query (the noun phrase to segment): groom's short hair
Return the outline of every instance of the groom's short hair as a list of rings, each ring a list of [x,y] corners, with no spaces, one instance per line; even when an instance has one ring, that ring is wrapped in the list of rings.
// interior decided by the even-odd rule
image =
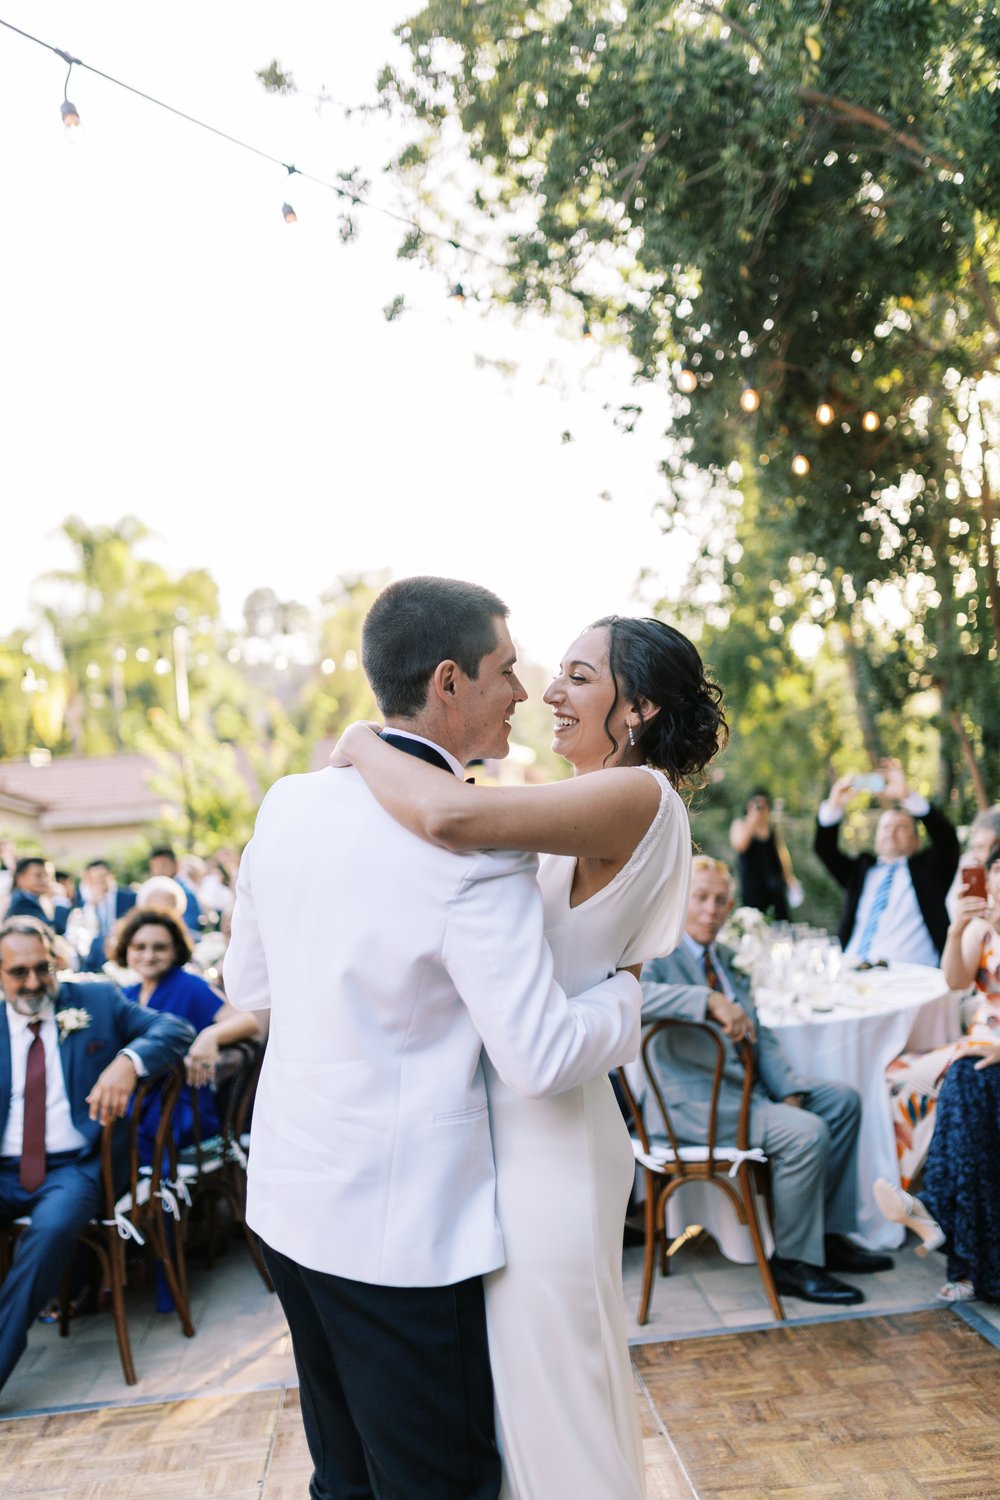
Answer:
[[[441,661],[452,660],[473,680],[478,677],[481,661],[497,647],[496,620],[508,616],[508,608],[497,595],[478,585],[454,579],[420,576],[398,580],[386,588],[374,602],[363,624],[362,653],[364,669],[381,712],[387,717],[412,717],[421,711],[426,703],[430,680]]]

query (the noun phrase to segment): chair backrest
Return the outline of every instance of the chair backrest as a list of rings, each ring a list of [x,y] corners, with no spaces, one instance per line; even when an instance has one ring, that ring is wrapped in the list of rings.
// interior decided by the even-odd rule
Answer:
[[[727,1042],[715,1026],[708,1023],[682,1019],[664,1018],[644,1028],[640,1049],[640,1060],[645,1082],[655,1101],[665,1125],[668,1140],[680,1172],[684,1170],[681,1154],[682,1144],[707,1146],[709,1172],[714,1171],[714,1155],[717,1143],[719,1103],[725,1066]],[[706,1138],[700,1142],[681,1141],[672,1122],[669,1109],[658,1079],[653,1050],[655,1040],[671,1031],[683,1030],[705,1034],[714,1050],[715,1056]],[[745,1066],[735,1144],[740,1151],[747,1149],[749,1142],[749,1118],[754,1076],[754,1055],[752,1047],[745,1039],[735,1047]],[[618,1074],[627,1103],[632,1111],[635,1129],[644,1153],[650,1154],[650,1142],[642,1111],[628,1082],[624,1069],[619,1069]]]
[[[241,1043],[222,1049],[216,1074],[216,1101],[219,1112],[219,1133],[222,1142],[221,1159],[226,1160],[233,1143],[239,1143],[245,1120],[251,1108],[264,1049],[251,1043]],[[203,1147],[206,1143],[202,1134],[198,1090],[192,1087],[191,1096],[194,1160],[200,1174],[204,1166]],[[221,1153],[213,1151],[213,1158]]]
[[[107,1213],[113,1217],[114,1206],[124,1194],[129,1193],[133,1206],[140,1203],[139,1178],[150,1177],[149,1202],[159,1193],[162,1180],[173,1181],[177,1174],[177,1150],[172,1128],[174,1110],[181,1093],[184,1077],[182,1064],[177,1063],[164,1072],[140,1079],[133,1095],[129,1114],[125,1119],[103,1129],[101,1136],[101,1163],[103,1194]],[[151,1165],[145,1166],[140,1156],[140,1132],[145,1113],[151,1102],[159,1100],[159,1117],[153,1141]],[[118,1172],[123,1154],[127,1161],[127,1177],[123,1182]],[[125,1134],[127,1143],[123,1153],[116,1149],[121,1132]]]

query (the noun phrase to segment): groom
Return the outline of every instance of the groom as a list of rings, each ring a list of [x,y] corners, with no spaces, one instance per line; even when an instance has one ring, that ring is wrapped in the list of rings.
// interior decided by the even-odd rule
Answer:
[[[570,1001],[554,981],[532,855],[498,851],[457,855],[416,838],[383,812],[353,768],[285,778],[269,790],[241,863],[231,943],[225,964],[227,994],[236,1007],[271,1009],[269,1040],[253,1114],[248,1209],[292,1332],[306,1433],[315,1467],[309,1493],[316,1500],[415,1500],[495,1500],[500,1487],[481,1277],[505,1261],[494,1205],[494,1169],[481,1056],[484,1047],[505,1083],[529,1097],[558,1093],[634,1057],[638,1044],[638,991],[626,973]],[[482,587],[449,579],[411,578],[393,584],[375,601],[362,630],[364,666],[393,744],[459,777],[471,759],[506,756],[512,713],[526,695],[517,675],[505,604]]]

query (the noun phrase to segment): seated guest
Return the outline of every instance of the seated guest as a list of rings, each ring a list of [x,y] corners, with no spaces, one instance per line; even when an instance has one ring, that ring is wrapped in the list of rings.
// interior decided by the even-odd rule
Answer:
[[[205,1140],[220,1129],[212,1087],[221,1048],[243,1040],[258,1040],[259,1028],[253,1013],[237,1011],[201,977],[184,969],[192,954],[191,938],[178,918],[164,911],[136,909],[115,932],[110,958],[140,976],[138,982],[122,990],[127,999],[153,1011],[183,1017],[197,1034],[185,1056],[188,1084],[197,1088],[201,1137]],[[185,1087],[174,1111],[174,1137],[180,1147],[194,1140],[192,1087]],[[158,1124],[158,1110],[152,1106],[145,1112],[142,1124],[142,1139],[149,1150]]]
[[[966,1034],[958,1042],[922,1053],[904,1053],[890,1064],[887,1070],[902,1185],[904,1189],[914,1180],[926,1157],[935,1127],[935,1106],[947,1070],[959,1057],[1000,1040],[1000,841],[986,857],[987,898],[966,893],[958,895],[956,915],[949,928],[940,965],[950,988],[961,991],[975,986],[975,1002],[966,1013]]]
[[[839,845],[839,829],[846,807],[858,791],[855,776],[840,777],[819,810],[814,846],[817,856],[847,893],[838,934],[846,955],[857,960],[909,962],[934,967],[938,965],[948,925],[945,897],[958,863],[958,839],[949,819],[920,795],[909,791],[899,761],[882,761],[883,797],[899,805],[885,809],[878,820],[874,854],[847,855]],[[930,839],[929,847],[921,848],[917,820],[922,822]]]
[[[176,917],[183,923],[187,909],[187,896],[182,886],[175,880],[166,876],[151,876],[139,886],[136,892],[136,906],[145,909],[165,911]]]
[[[101,972],[106,960],[109,937],[116,922],[135,905],[135,893],[127,889],[120,889],[108,863],[101,858],[88,863],[81,878],[79,889],[79,899],[85,923],[94,935],[88,952],[81,954],[80,968],[87,972]]]
[[[856,1228],[857,1188],[856,1150],[861,1108],[859,1095],[848,1086],[810,1081],[793,1074],[775,1034],[758,1023],[748,978],[732,966],[733,952],[715,941],[734,903],[730,870],[720,861],[696,855],[692,863],[692,879],[685,933],[675,953],[646,964],[641,974],[644,1024],[667,1018],[714,1022],[728,1040],[719,1109],[720,1141],[734,1144],[744,1068],[734,1045],[744,1038],[756,1039],[757,1072],[750,1116],[750,1145],[762,1148],[768,1159],[771,1182],[775,1252],[771,1263],[778,1292],[815,1302],[846,1304],[863,1302],[863,1293],[830,1274],[830,1270],[863,1273],[892,1269],[892,1258],[867,1252],[845,1236]],[[651,1059],[679,1139],[692,1144],[705,1143],[717,1053],[704,1037],[667,1032],[656,1039]]]
[[[7,918],[0,929],[0,1078],[7,1080],[0,1092],[0,1221],[9,1222],[30,1214],[31,1224],[16,1239],[10,1271],[0,1286],[0,1388],[25,1348],[28,1326],[55,1294],[79,1232],[98,1211],[101,1197],[100,1130],[125,1114],[138,1078],[180,1060],[194,1035],[190,1026],[178,1018],[147,1011],[126,1001],[114,985],[95,982],[57,982],[51,929],[33,918]]]
[[[169,846],[162,846],[151,851],[149,862],[149,876],[166,876],[178,883],[185,892],[187,905],[184,918],[186,926],[196,934],[201,928],[201,907],[196,891],[180,871],[177,858],[173,849]]]
[[[978,814],[970,827],[965,850],[959,859],[959,866],[946,899],[946,905],[950,921],[955,919],[957,907],[957,901],[963,887],[962,870],[969,865],[984,865],[994,845],[1000,841],[1000,804],[996,804]]]
[[[947,1280],[937,1294],[941,1301],[956,1302],[978,1298],[1000,1302],[1000,1065],[1000,1041],[978,1043],[979,1061],[971,1056],[958,1058],[946,1074],[937,1103],[936,1122],[919,1199],[881,1178],[873,1186],[877,1204],[886,1217],[915,1231],[921,1242],[915,1252],[922,1256],[944,1245],[947,1255]]]
[[[54,929],[54,903],[52,898],[53,876],[53,866],[41,856],[25,856],[17,861],[13,874],[13,887],[11,897],[5,917],[31,917]]]

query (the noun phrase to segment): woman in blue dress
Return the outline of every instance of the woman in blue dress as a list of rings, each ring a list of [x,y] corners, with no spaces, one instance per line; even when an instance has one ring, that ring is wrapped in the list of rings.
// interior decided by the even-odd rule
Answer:
[[[179,1147],[191,1144],[194,1138],[192,1096],[197,1088],[201,1139],[206,1139],[218,1131],[219,1121],[212,1086],[221,1048],[243,1041],[259,1039],[259,1026],[253,1014],[237,1011],[201,977],[184,969],[192,954],[191,940],[183,924],[166,911],[136,908],[114,934],[111,957],[139,975],[139,982],[123,988],[126,998],[161,1012],[167,1012],[187,1020],[198,1033],[185,1058],[187,1082],[174,1113],[174,1135]],[[160,1114],[152,1101],[143,1118],[141,1136],[148,1157]]]

